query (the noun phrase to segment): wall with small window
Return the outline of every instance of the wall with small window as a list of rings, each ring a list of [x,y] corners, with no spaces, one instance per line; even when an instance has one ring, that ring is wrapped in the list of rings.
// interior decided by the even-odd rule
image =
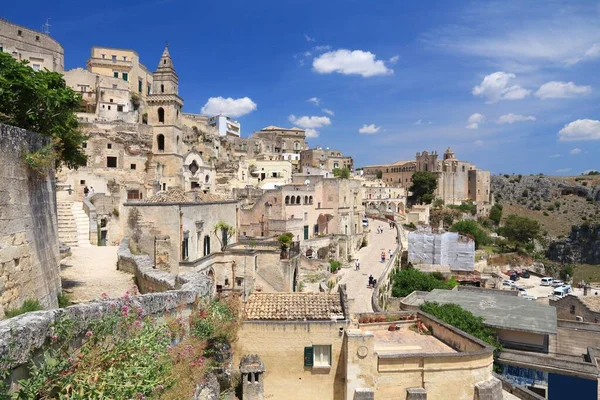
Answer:
[[[349,326],[348,322],[312,321],[281,322],[271,321],[245,321],[239,329],[238,340],[234,345],[234,365],[239,365],[239,358],[246,354],[257,354],[265,365],[264,384],[264,398],[283,399],[344,399],[344,387],[345,365],[342,352],[344,337],[343,333]]]

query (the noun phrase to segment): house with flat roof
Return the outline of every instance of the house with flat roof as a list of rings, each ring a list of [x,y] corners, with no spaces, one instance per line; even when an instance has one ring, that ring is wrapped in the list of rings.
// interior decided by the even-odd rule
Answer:
[[[424,313],[405,313],[403,321],[358,323],[351,318],[344,284],[335,293],[252,293],[244,304],[244,317],[234,347],[234,364],[239,365],[244,379],[244,399],[374,399],[492,399],[491,394],[502,397],[502,384],[492,374],[493,348],[477,339]],[[447,385],[451,376],[453,384]]]
[[[445,304],[451,303],[456,304],[478,316],[482,317],[486,325],[496,330],[498,338],[504,347],[513,349],[548,353],[549,336],[556,334],[557,328],[556,308],[518,297],[498,295],[492,292],[473,292],[436,289],[424,296],[424,301]]]

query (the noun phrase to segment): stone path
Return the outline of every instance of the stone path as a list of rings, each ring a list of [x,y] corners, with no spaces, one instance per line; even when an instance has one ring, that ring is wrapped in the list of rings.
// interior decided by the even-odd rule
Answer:
[[[352,309],[353,313],[369,312],[373,311],[371,303],[372,289],[368,289],[368,279],[369,275],[373,275],[374,279],[378,279],[387,263],[389,249],[395,250],[396,246],[396,228],[390,228],[387,223],[374,220],[370,220],[370,232],[367,246],[359,250],[358,255],[360,262],[360,271],[355,271],[354,266],[342,270],[343,275],[341,280],[337,283],[346,284],[348,297],[350,299],[354,299],[354,305]],[[386,251],[386,263],[380,263],[380,256],[382,251]],[[384,232],[380,234],[375,233],[378,225],[384,227]]]
[[[61,278],[64,292],[69,295],[74,303],[80,303],[100,298],[102,293],[107,293],[109,297],[120,297],[127,291],[131,291],[134,284],[132,275],[116,270],[117,254],[118,246],[90,246],[86,247],[75,247],[71,248],[72,255],[61,262]]]

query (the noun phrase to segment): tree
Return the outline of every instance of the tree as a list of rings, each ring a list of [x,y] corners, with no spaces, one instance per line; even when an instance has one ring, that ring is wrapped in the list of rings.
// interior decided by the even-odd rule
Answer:
[[[213,230],[214,233],[221,245],[221,251],[224,251],[235,231],[234,228],[223,221],[219,221],[215,226]]]
[[[463,235],[467,235],[472,237],[475,241],[475,247],[478,248],[482,245],[486,245],[491,241],[488,235],[480,226],[476,221],[472,220],[462,220],[453,225],[450,229],[451,232],[457,232]]]
[[[493,221],[496,225],[499,225],[502,217],[503,207],[499,204],[495,204],[491,209],[489,215],[489,219]]]
[[[436,199],[433,203],[433,208],[436,209],[441,209],[444,205],[445,203],[443,199]]]
[[[393,278],[392,295],[395,297],[403,297],[407,296],[414,291],[430,291],[434,289],[451,289],[457,285],[457,282],[453,279],[446,281],[442,281],[431,275],[420,271],[417,269],[412,268],[398,271]]]
[[[277,239],[279,242],[282,250],[287,250],[291,245],[293,241],[294,236],[291,232],[287,232],[277,237]]]
[[[455,304],[440,304],[433,302],[426,302],[420,306],[421,310],[473,336],[495,347],[496,351],[499,351],[503,348],[497,339],[495,330],[484,325],[484,321],[482,317],[477,317],[470,312]]]
[[[350,177],[350,172],[349,168],[345,167],[341,168],[334,168],[333,171],[332,170],[334,176],[343,179],[349,179]]]
[[[540,230],[540,226],[538,222],[529,218],[512,214],[507,217],[502,232],[503,236],[517,248],[530,242],[535,238],[539,236]]]
[[[27,65],[27,61],[20,62],[15,60],[7,53],[0,53],[0,118],[0,122],[32,131],[51,138],[51,145],[36,152],[30,160],[45,159],[54,159],[56,169],[63,165],[75,169],[86,164],[87,160],[82,148],[82,143],[87,139],[78,129],[78,124],[75,112],[80,108],[81,96],[67,86],[61,74],[48,71],[35,71]]]
[[[376,174],[377,179],[382,179],[383,173],[382,171],[378,170]]]
[[[435,175],[427,171],[419,171],[414,173],[411,179],[412,184],[408,190],[413,193],[409,197],[410,204],[416,204],[420,203],[429,204],[434,200],[434,193],[437,187],[437,179]]]

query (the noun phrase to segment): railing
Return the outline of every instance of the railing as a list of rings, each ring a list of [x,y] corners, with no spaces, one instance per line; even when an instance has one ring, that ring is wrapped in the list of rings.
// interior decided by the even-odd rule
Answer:
[[[377,281],[372,293],[372,307],[375,312],[379,312],[384,311],[387,304],[387,301],[390,296],[392,285],[393,274],[390,273],[394,270],[393,265],[395,262],[397,257],[401,257],[402,251],[402,236],[404,233],[404,229],[397,222],[384,218],[374,218],[388,223],[392,223],[396,229],[397,233],[397,245],[385,268]],[[385,290],[380,294],[380,288],[384,286],[385,284]]]

